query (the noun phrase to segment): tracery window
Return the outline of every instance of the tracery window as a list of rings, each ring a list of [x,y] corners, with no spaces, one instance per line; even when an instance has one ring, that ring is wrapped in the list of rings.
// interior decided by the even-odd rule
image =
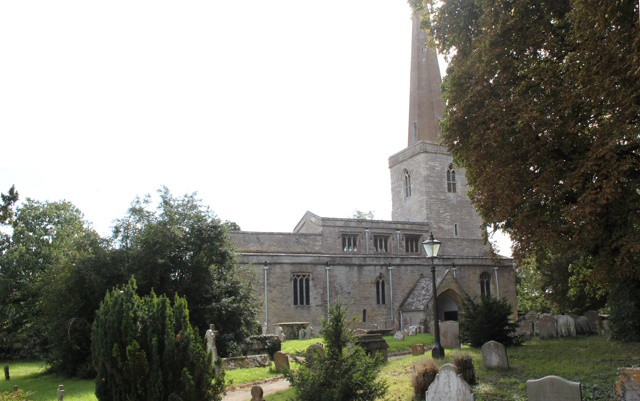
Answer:
[[[480,284],[481,296],[484,297],[490,297],[490,274],[486,272],[483,272],[480,276]]]
[[[404,170],[403,173],[404,182],[405,190],[405,197],[411,197],[412,192],[411,183],[411,177],[410,173],[406,170]]]
[[[310,274],[294,274],[292,278],[293,302],[293,306],[302,305],[310,305]]]
[[[354,234],[344,234],[346,235],[342,235],[342,244],[343,252],[357,252],[357,245],[358,235]]]
[[[379,276],[376,281],[376,301],[378,305],[381,305],[386,304],[385,289],[385,281],[383,277]]]
[[[388,241],[389,237],[387,236],[378,235],[374,235],[374,250],[379,253],[387,253],[388,251]]]
[[[446,173],[447,183],[447,191],[450,193],[456,193],[456,179],[455,172],[453,164],[450,164],[448,169]]]

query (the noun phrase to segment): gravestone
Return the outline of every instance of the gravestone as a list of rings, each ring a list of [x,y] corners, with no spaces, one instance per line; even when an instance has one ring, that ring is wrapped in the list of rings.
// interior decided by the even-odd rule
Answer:
[[[539,319],[538,314],[534,311],[529,311],[525,316],[525,321],[531,322],[534,323],[538,321]]]
[[[586,318],[588,322],[589,328],[592,333],[599,333],[602,328],[602,321],[597,311],[595,311],[591,310],[584,313],[584,315]]]
[[[10,380],[10,374],[9,365],[4,365],[4,370],[5,380]]]
[[[59,385],[57,391],[57,397],[58,401],[63,401],[64,397],[65,390],[64,389],[64,385]]]
[[[409,328],[408,335],[411,336],[416,336],[417,334],[417,326],[410,326]]]
[[[386,361],[388,360],[387,350],[389,346],[382,336],[381,334],[372,334],[371,333],[357,337],[356,341],[356,345],[362,347],[367,355],[374,357],[378,354],[381,355],[383,360]]]
[[[281,326],[277,326],[276,329],[276,336],[281,340],[279,341],[283,342],[286,340],[286,336]]]
[[[213,356],[212,359],[212,363],[215,367],[215,362],[217,361],[218,357],[216,343],[216,336],[217,332],[213,324],[211,324],[209,329],[205,332],[205,337],[207,341],[207,353],[211,352]]]
[[[367,333],[367,331],[363,329],[358,329],[354,330],[354,336],[359,336],[366,335]]]
[[[557,323],[557,333],[559,337],[576,337],[576,332],[574,319],[567,315],[559,315],[556,317]]]
[[[586,334],[590,333],[589,324],[587,318],[584,316],[578,316],[578,317],[574,319],[575,324],[576,334]]]
[[[313,327],[309,325],[307,328],[306,339],[309,339],[314,338],[313,329]]]
[[[305,354],[307,359],[311,358],[312,359],[316,354],[323,357],[324,353],[323,344],[321,343],[317,343],[309,346],[306,350]]]
[[[420,355],[424,354],[424,345],[422,344],[413,344],[411,347],[412,356],[413,355]]]
[[[280,352],[282,351],[276,351],[273,358],[276,372],[282,373],[283,372],[290,370],[289,358],[287,354]]]
[[[263,394],[264,394],[263,390],[260,385],[259,387],[258,385],[254,385],[251,389],[251,397],[252,395],[251,401],[264,401]]]
[[[557,323],[554,317],[547,314],[543,314],[537,323],[538,330],[538,334],[541,339],[553,338],[557,338]]]
[[[636,367],[632,368],[620,368],[618,371],[618,380],[615,384],[616,401],[640,401],[640,367]]]
[[[455,366],[452,364],[446,364],[441,367],[435,379],[429,387],[425,395],[426,401],[449,401],[453,400],[458,401],[474,401],[475,397],[471,390],[470,386],[463,380],[462,376],[457,374]]]
[[[489,341],[481,347],[483,362],[485,367],[491,369],[509,369],[508,359],[505,345],[495,341]]]
[[[443,348],[460,348],[459,329],[459,323],[456,321],[446,321],[440,324],[440,328],[441,344]]]
[[[404,333],[401,331],[397,331],[394,336],[395,340],[398,341],[404,341]]]
[[[527,341],[531,340],[534,331],[533,326],[533,322],[529,321],[521,321],[516,332],[516,335],[520,336],[523,340]]]
[[[558,376],[548,376],[535,380],[528,380],[526,383],[528,401],[581,401],[581,392],[580,383],[569,381]]]

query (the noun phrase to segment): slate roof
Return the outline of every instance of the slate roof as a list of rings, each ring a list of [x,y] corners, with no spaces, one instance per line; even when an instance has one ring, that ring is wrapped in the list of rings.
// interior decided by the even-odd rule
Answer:
[[[427,276],[421,275],[417,282],[400,306],[400,310],[404,312],[413,311],[424,311],[428,302],[432,296],[432,280],[430,275]],[[439,286],[447,272],[439,276],[436,274],[436,288]]]

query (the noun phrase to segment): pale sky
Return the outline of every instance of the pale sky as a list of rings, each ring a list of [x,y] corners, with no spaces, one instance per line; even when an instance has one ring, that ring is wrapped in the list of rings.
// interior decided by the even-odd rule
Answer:
[[[324,217],[349,217],[355,209],[375,211],[375,219],[388,220],[392,216],[388,157],[407,146],[411,25],[411,10],[405,0],[246,1],[44,1],[0,1],[0,193],[14,184],[22,197],[53,201],[65,199],[78,206],[100,234],[108,236],[113,220],[124,216],[132,200],[166,185],[175,196],[194,192],[224,220],[234,221],[247,231],[290,232],[307,210]]]

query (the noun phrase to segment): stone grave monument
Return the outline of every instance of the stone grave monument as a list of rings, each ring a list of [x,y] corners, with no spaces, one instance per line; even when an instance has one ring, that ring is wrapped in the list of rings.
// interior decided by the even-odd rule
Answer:
[[[474,401],[475,397],[471,390],[470,386],[463,380],[462,376],[457,374],[455,366],[452,364],[446,364],[441,367],[435,379],[429,387],[425,395],[426,401],[449,401],[453,400],[458,401]]]
[[[548,376],[535,380],[528,380],[526,383],[528,401],[581,401],[581,392],[580,383],[569,381],[558,376]]]
[[[489,369],[509,369],[506,347],[502,344],[498,342],[494,341],[489,341],[481,347],[483,362],[484,366]]]

